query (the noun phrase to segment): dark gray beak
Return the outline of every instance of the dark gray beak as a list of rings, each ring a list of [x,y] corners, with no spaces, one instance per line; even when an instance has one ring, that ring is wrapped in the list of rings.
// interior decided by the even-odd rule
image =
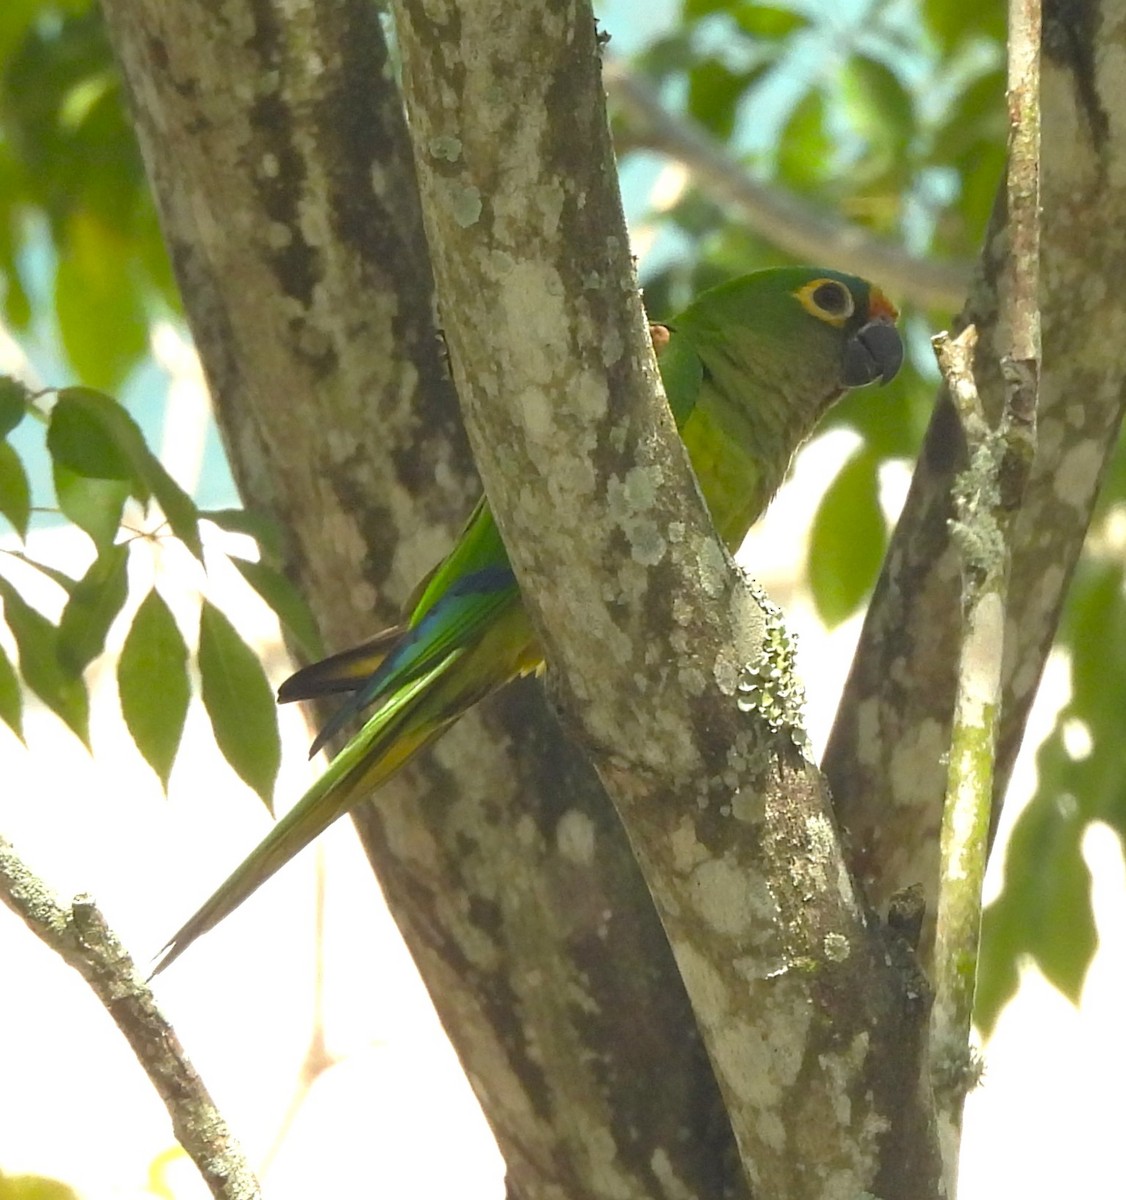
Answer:
[[[885,385],[897,374],[903,362],[904,348],[898,330],[890,320],[880,317],[869,322],[847,341],[845,346],[842,366],[841,383],[850,388],[862,386],[878,380]]]

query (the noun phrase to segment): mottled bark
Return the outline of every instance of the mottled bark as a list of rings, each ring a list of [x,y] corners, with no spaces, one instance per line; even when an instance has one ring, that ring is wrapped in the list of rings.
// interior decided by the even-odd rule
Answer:
[[[1126,341],[1117,293],[1126,263],[1121,227],[1126,204],[1126,97],[1119,68],[1126,50],[1126,4],[1121,0],[1050,6],[1044,13],[1042,104],[1042,312],[1043,360],[1038,453],[1015,537],[1006,630],[1003,713],[994,794],[994,814],[998,812],[1107,462],[1117,440],[1126,394]],[[958,562],[949,537],[949,488],[964,452],[949,400],[942,396],[936,408],[918,468],[875,593],[824,762],[839,818],[850,834],[853,865],[874,904],[882,906],[901,888],[921,882],[933,913],[940,822],[958,653],[960,614]],[[997,358],[1007,345],[1007,332],[998,326],[999,295],[1008,245],[1004,206],[1000,203],[987,238],[982,271],[957,327],[972,321],[980,331],[975,375],[991,420],[997,420],[1003,393]]]
[[[495,0],[402,0],[394,7],[404,59],[404,84],[447,341],[475,452],[534,622],[545,640],[560,706],[589,749],[626,826],[674,948],[753,1186],[770,1198],[937,1195],[942,1185],[920,1063],[921,1003],[854,895],[821,780],[798,751],[785,690],[793,685],[777,617],[734,571],[716,541],[667,410],[654,401],[655,368],[637,296],[606,125],[594,20],[584,5],[514,6]]]
[[[211,5],[194,0],[106,0],[103,5],[129,89],[146,163],[236,476],[248,505],[273,514],[289,534],[290,567],[333,649],[351,644],[390,620],[421,574],[448,548],[478,492],[434,326],[432,286],[406,132],[374,5],[358,0],[301,8],[260,0]],[[380,882],[502,1147],[512,1194],[521,1197],[735,1197],[746,1194],[726,1116],[671,954],[615,815],[589,768],[563,742],[535,681],[527,681],[466,718],[421,763],[387,786],[357,819]]]

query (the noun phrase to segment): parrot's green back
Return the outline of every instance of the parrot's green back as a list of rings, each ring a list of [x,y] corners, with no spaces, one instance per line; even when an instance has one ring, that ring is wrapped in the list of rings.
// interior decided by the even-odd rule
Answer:
[[[793,455],[828,406],[848,388],[893,377],[901,362],[903,349],[894,325],[897,313],[879,290],[855,277],[817,268],[786,268],[753,273],[704,293],[676,319],[652,329],[666,395],[719,535],[733,552],[780,485]],[[404,622],[361,646],[300,670],[278,690],[282,702],[345,691],[352,695],[316,738],[311,754],[363,710],[372,708],[372,715],[297,804],[169,942],[156,970],[163,969],[336,819],[362,800],[481,698],[512,679],[540,667],[543,660],[521,602],[519,590],[487,501],[480,501],[452,551],[419,586],[406,609]]]

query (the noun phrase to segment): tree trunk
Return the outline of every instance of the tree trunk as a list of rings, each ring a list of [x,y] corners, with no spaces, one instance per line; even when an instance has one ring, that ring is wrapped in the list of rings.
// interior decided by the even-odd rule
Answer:
[[[391,621],[421,575],[448,549],[479,492],[442,356],[413,163],[375,6],[356,0],[304,9],[300,24],[281,3],[227,4],[222,22],[198,0],[105,0],[103,6],[129,91],[141,146],[236,478],[248,506],[271,514],[289,534],[290,571],[318,618],[327,645],[342,649]],[[354,816],[382,888],[502,1148],[512,1196],[533,1197],[736,1197],[747,1194],[727,1118],[671,953],[616,817],[591,769],[561,736],[537,683],[529,679],[482,705]]]

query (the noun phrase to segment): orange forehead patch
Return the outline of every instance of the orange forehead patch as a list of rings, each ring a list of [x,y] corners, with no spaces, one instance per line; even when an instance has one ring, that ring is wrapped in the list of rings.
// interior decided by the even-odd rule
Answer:
[[[869,318],[885,317],[893,322],[898,319],[899,311],[879,288],[872,286],[869,295],[868,314]]]

